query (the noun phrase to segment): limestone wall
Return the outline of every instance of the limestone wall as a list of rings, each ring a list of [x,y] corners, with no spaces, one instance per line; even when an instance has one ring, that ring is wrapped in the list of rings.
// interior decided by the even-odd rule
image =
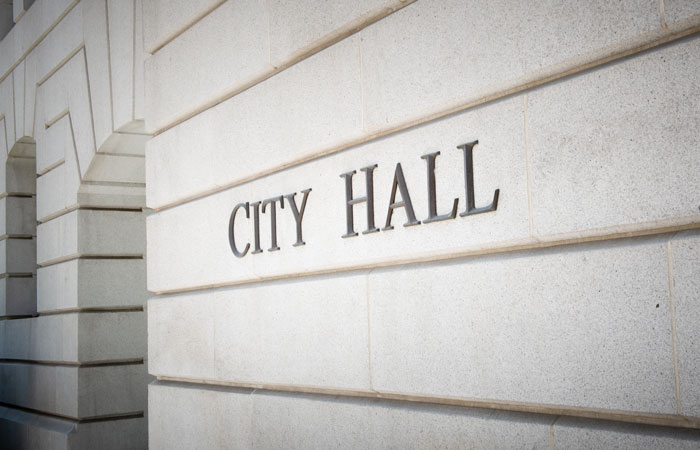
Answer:
[[[700,443],[697,324],[700,313],[700,174],[699,131],[700,4],[692,1],[399,1],[144,1],[145,125],[156,136],[146,144],[147,235],[149,372],[157,378],[149,387],[150,448],[696,448]],[[352,229],[347,229],[346,181],[353,170],[351,198],[365,196],[367,172],[373,173],[373,223],[367,223],[367,201],[354,204]],[[465,178],[465,143],[473,149],[472,190]],[[300,241],[296,227],[304,195],[308,195]],[[404,204],[389,208],[395,187],[395,201],[410,199],[415,221]],[[491,205],[498,189],[496,210],[473,215],[473,209]],[[434,160],[435,187],[430,189],[429,153]],[[398,186],[397,162],[406,185]]]
[[[143,125],[143,67],[141,2],[92,0],[72,1],[46,0],[14,1],[15,24],[0,43],[0,160],[3,230],[0,252],[3,262],[0,310],[0,436],[1,448],[100,449],[147,448],[146,387],[149,380],[146,367],[145,214],[144,144],[148,138]]]

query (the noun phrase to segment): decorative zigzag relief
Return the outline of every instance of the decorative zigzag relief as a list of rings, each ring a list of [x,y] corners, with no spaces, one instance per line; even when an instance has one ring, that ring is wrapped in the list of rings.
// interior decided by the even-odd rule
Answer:
[[[148,136],[143,131],[143,45],[141,31],[141,0],[84,0],[68,4],[64,1],[63,14],[54,13],[60,20],[46,26],[51,30],[18,59],[0,81],[0,192],[8,193],[9,155],[36,157],[36,202],[36,218],[32,217],[31,223],[44,223],[82,206],[117,208],[141,208],[145,203],[144,149]],[[37,13],[60,5],[52,0],[38,0],[21,20],[38,22]],[[25,308],[4,311],[10,293],[3,287],[0,316],[33,313]],[[9,202],[1,202],[5,217],[18,216]],[[6,40],[27,40],[26,33],[8,33]],[[2,41],[0,48],[21,47],[20,43]],[[2,247],[0,258],[16,259]],[[47,30],[32,29],[37,39]],[[36,263],[36,250],[32,245],[33,259]],[[8,61],[0,61],[3,68]]]
[[[66,112],[71,112],[71,121],[74,126],[75,142],[81,176],[85,176],[97,151],[119,152],[133,155],[143,155],[143,146],[148,137],[143,132],[142,110],[143,102],[143,57],[140,21],[141,0],[83,0],[73,7],[39,43],[0,82],[0,118],[4,123],[6,134],[3,145],[6,154],[18,143],[40,141],[42,132]],[[119,151],[120,141],[125,141],[127,149]],[[36,8],[48,0],[37,0]],[[42,145],[38,144],[39,155],[43,152]],[[7,39],[18,38],[11,33]],[[43,30],[35,30],[39,36]]]

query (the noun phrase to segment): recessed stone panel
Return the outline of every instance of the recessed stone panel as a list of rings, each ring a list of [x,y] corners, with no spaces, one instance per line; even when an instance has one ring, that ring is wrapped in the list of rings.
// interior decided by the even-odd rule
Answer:
[[[400,448],[405,449],[439,448],[445,449],[484,448],[549,448],[549,425],[553,420],[549,417],[433,405],[354,398],[257,391],[195,387],[176,385],[150,384],[149,392],[150,449],[208,449],[235,443],[238,449],[307,449],[311,448],[372,449]],[[190,411],[189,415],[178,414],[182,410]]]
[[[263,73],[271,71],[267,8],[264,0],[240,2],[226,2],[184,32],[145,61],[146,101],[146,126],[149,131],[158,130],[169,125],[178,118],[200,108],[204,105],[218,100]]]
[[[700,38],[696,37],[642,54],[624,61],[540,88],[528,94],[528,125],[529,131],[532,196],[533,230],[537,237],[558,234],[578,234],[597,229],[613,229],[624,225],[658,221],[700,221],[700,188],[688,180],[696,180],[700,169],[700,155],[697,136],[700,129],[700,82],[696,75],[700,60]]]
[[[253,280],[260,277],[272,277],[391,262],[413,258],[434,257],[528,239],[528,209],[522,97],[516,97],[321,159],[152,215],[148,217],[149,290],[156,291]],[[377,228],[386,228],[393,180],[399,162],[417,221],[425,221],[429,216],[427,160],[420,157],[437,151],[441,154],[435,158],[436,212],[448,215],[456,198],[458,202],[456,219],[405,227],[409,217],[403,208],[397,208],[390,219],[394,229],[364,234],[368,227],[366,202],[354,206],[354,228],[358,236],[346,238],[346,187],[341,174],[353,171],[353,198],[366,194],[366,174],[361,168],[373,165],[374,221]],[[297,246],[296,223],[288,199],[283,210],[276,206],[277,252],[272,250],[270,205],[260,216],[260,253],[255,253],[254,210],[249,209],[251,219],[247,219],[244,210],[239,210],[234,227],[238,247],[242,252],[247,242],[252,246],[244,258],[234,256],[228,238],[229,219],[234,206],[242,201],[251,203],[296,192],[295,203],[300,211],[304,190],[311,187],[302,223],[304,245]],[[465,174],[465,152],[456,147],[478,139],[479,143],[473,150],[475,205],[481,208],[491,203],[498,188],[500,193],[496,212],[461,217],[457,214],[466,211]],[[397,190],[395,201],[403,199]]]
[[[590,1],[556,0],[528,2],[507,1],[419,0],[361,32],[365,125],[370,130],[388,126],[438,111],[497,91],[505,86],[520,83],[537,72],[565,62],[570,63],[604,47],[611,47],[625,40],[660,27],[657,2],[644,0],[629,0],[613,3],[603,0]]]
[[[598,422],[584,419],[560,418],[555,423],[553,429],[553,438],[554,448],[578,449],[609,448],[624,450],[647,448],[675,450],[693,450],[700,447],[700,434],[698,430],[661,427],[652,427],[634,424],[611,422]]]
[[[362,124],[360,74],[357,37],[351,37],[218,105],[155,137],[147,143],[146,173],[148,206],[154,208],[242,179],[298,159],[302,155],[312,153],[360,135]]]
[[[371,363],[374,390],[432,396],[502,401],[669,414],[676,413],[673,354],[667,268],[666,241],[644,238],[493,256],[372,271],[369,278]]]
[[[366,390],[370,388],[367,348],[367,329],[366,272],[331,276],[316,277],[303,280],[270,282],[253,287],[246,287],[157,299],[149,301],[149,370],[152,374],[192,378],[201,378],[244,383],[258,383]]]

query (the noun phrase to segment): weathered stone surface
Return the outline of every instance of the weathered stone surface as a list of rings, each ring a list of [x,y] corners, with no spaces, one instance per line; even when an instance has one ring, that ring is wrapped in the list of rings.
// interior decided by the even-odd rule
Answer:
[[[693,0],[663,0],[665,17],[667,23],[671,23],[700,14],[700,4]]]
[[[700,154],[697,150],[697,136],[700,129],[700,82],[695,74],[700,63],[700,38],[696,37],[643,54],[609,66],[538,89],[528,95],[528,120],[531,160],[533,230],[537,237],[561,233],[580,233],[589,230],[662,220],[699,219],[700,190],[689,188],[688,180],[694,179],[700,171]]]
[[[369,276],[370,324],[372,383],[376,390],[434,396],[488,399],[518,402],[671,414],[675,413],[674,371],[665,242],[657,238],[594,244],[406,267],[374,270]]]

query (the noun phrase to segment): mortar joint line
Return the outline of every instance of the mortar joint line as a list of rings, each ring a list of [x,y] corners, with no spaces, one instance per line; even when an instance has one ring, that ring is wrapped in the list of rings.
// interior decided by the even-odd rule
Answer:
[[[497,101],[507,96],[521,93],[550,83],[642,52],[696,33],[700,30],[700,26],[694,26],[615,53],[588,61],[557,73],[544,76],[533,81],[524,82],[443,110],[403,122],[333,146],[312,155],[307,155],[295,160],[256,173],[252,176],[239,179],[233,182],[216,186],[164,204],[153,209],[158,212],[200,199],[253,181],[312,161],[398,133],[442,119],[451,115],[467,111],[478,106]],[[185,116],[180,117],[168,125],[154,132],[154,137],[179,125],[197,115],[247,90],[286,69],[292,64],[284,65],[272,72],[238,89],[233,93],[225,95]],[[297,63],[305,58],[301,58]]]
[[[136,101],[136,74],[137,62],[139,53],[137,51],[136,28],[137,0],[133,0],[132,30],[132,70],[131,109],[131,119],[132,121],[136,119],[136,111],[135,107]],[[97,151],[97,147],[95,150]]]
[[[375,391],[373,386],[372,365],[371,342],[371,327],[370,284],[370,275],[374,268],[371,268],[365,275],[365,291],[367,314],[367,328],[368,336],[367,334],[368,352],[368,367],[369,387],[371,391]]]
[[[673,236],[667,242],[667,267],[669,294],[669,304],[671,320],[672,351],[674,372],[674,385],[677,414],[681,416],[681,407],[680,384],[678,362],[677,337],[676,322],[676,316],[674,294],[673,263],[672,242]]]
[[[667,26],[665,15],[665,7],[664,0],[658,0],[658,7],[659,11],[660,23],[661,26],[664,31],[669,31],[668,24]]]
[[[108,0],[104,0],[105,8],[105,25],[106,23],[105,31],[107,42],[107,63],[109,87],[110,115],[111,129],[113,132],[115,128],[114,119],[114,105],[113,96],[112,75],[111,52],[110,28],[109,23],[109,13]],[[90,100],[91,103],[91,97]],[[94,117],[93,120],[94,123]],[[93,127],[94,130],[94,124]]]
[[[79,0],[73,0],[69,6],[52,22],[46,30],[42,33],[32,42],[21,56],[8,68],[6,72],[0,75],[0,82],[3,82],[16,67],[24,61],[27,57],[48,35],[73,9],[79,2]]]
[[[272,48],[271,33],[271,11],[270,0],[266,0],[267,31],[268,45],[268,63],[270,67],[273,67],[272,60],[272,53],[271,46]]]
[[[529,131],[528,120],[529,122],[529,109],[528,111],[529,95],[526,91],[523,96],[524,136],[525,151],[526,171],[527,196],[528,204],[528,215],[529,235],[531,239],[535,239],[533,232],[534,227],[533,224],[532,202],[531,198],[532,196],[531,177],[531,154],[530,156],[531,151]]]
[[[361,106],[360,110],[361,124],[361,129],[366,133],[365,122],[365,110],[364,87],[363,60],[362,55],[362,29],[358,33],[358,41],[359,63],[359,74],[360,92]]]
[[[12,105],[13,111],[12,111],[14,118],[14,124],[13,124],[15,136],[15,142],[17,139],[17,110],[15,96],[15,83],[14,68],[11,74],[11,83],[12,101]]]
[[[563,416],[557,415],[552,422],[549,427],[549,449],[551,450],[555,450],[556,446],[555,435],[555,423]]]

